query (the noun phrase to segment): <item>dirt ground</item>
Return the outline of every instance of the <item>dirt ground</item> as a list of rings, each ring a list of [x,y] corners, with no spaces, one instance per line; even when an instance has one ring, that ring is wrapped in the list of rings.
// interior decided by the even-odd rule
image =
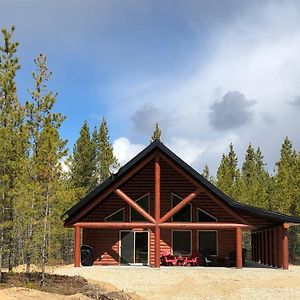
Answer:
[[[106,299],[117,300],[134,300],[130,295],[122,292],[117,289],[109,283],[102,283],[98,281],[93,283],[92,281],[88,282],[85,278],[78,276],[70,276],[54,274],[52,269],[47,270],[51,272],[45,274],[45,280],[44,285],[41,285],[42,276],[40,272],[34,270],[27,278],[21,265],[17,268],[15,268],[14,272],[3,272],[0,285],[0,300],[19,299],[44,299],[48,300],[67,299],[95,299],[102,300]]]
[[[58,274],[71,275],[79,275],[85,278],[89,281],[104,281],[113,285],[118,289],[127,292],[135,293],[145,299],[196,299],[215,300],[234,299],[252,300],[256,299],[273,300],[277,299],[292,300],[300,299],[300,266],[290,266],[290,270],[282,270],[267,268],[245,268],[238,270],[234,268],[194,267],[185,268],[183,267],[163,267],[160,269],[156,269],[145,267],[99,267],[99,266],[75,268],[71,266],[56,268],[54,272]]]
[[[108,292],[123,291],[130,295],[130,299],[189,299],[222,300],[233,299],[252,300],[256,299],[271,300],[295,300],[300,299],[300,266],[291,266],[288,271],[266,268],[245,268],[238,270],[234,268],[198,267],[163,267],[160,269],[156,269],[145,267],[99,267],[99,266],[75,268],[72,266],[62,266],[49,269],[49,273],[73,276],[79,275],[87,279],[90,284],[97,284]],[[11,288],[0,290],[0,300],[7,300],[15,299],[20,300],[39,299],[48,300],[59,300],[63,299],[72,300],[82,300],[91,299],[81,294],[77,294],[69,296],[65,296],[19,287]]]

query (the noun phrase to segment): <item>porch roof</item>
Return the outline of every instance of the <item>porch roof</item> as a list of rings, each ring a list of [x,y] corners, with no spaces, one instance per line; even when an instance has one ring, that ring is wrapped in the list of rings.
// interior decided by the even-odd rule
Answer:
[[[194,169],[186,163],[162,143],[156,140],[147,147],[120,169],[118,173],[109,177],[109,178],[88,194],[84,198],[63,214],[62,218],[64,218],[66,223],[86,206],[94,200],[94,198],[111,186],[120,178],[136,165],[156,150],[160,151],[169,158],[201,184],[207,188],[230,207],[239,211],[242,213],[249,213],[255,216],[273,221],[275,223],[289,222],[290,223],[300,223],[300,217],[291,216],[259,208],[241,203],[228,196],[206,179]]]

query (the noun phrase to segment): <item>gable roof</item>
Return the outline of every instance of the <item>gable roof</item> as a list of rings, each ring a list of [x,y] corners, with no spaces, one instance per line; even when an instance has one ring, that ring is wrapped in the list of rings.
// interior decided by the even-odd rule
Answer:
[[[84,207],[93,201],[95,197],[112,185],[129,170],[155,150],[159,150],[162,152],[201,184],[210,190],[214,194],[226,203],[229,207],[266,219],[276,222],[300,223],[300,217],[289,216],[284,214],[267,210],[244,204],[234,200],[220,190],[180,158],[162,143],[157,140],[153,142],[121,168],[117,174],[111,176],[105,181],[88,194],[71,208],[63,214],[62,218],[66,217],[65,224]]]

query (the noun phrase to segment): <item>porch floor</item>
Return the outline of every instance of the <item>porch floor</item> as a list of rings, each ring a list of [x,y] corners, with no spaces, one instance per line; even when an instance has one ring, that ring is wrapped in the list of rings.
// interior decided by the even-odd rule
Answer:
[[[300,266],[290,266],[290,270],[275,269],[252,262],[247,262],[248,267],[239,270],[234,268],[214,267],[162,267],[158,269],[141,266],[98,266],[74,268],[73,266],[65,266],[57,268],[54,272],[58,274],[69,275],[79,275],[89,280],[101,282],[107,282],[119,289],[128,292],[133,292],[145,299],[252,299],[273,299],[300,299]]]

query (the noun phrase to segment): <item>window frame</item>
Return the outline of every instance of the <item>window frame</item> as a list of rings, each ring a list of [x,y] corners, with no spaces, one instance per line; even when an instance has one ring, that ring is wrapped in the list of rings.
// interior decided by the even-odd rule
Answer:
[[[114,212],[104,218],[104,221],[107,222],[125,222],[125,207],[123,207]],[[108,217],[109,218],[120,211],[123,210],[123,220],[121,221],[107,221]]]
[[[150,193],[147,193],[142,196],[135,200],[134,201],[134,202],[139,203],[137,202],[146,196],[148,196],[148,211],[146,211],[149,215],[150,213]],[[133,209],[130,205],[129,214],[129,221],[132,222],[132,210]],[[133,221],[134,222],[146,222],[144,221]]]
[[[198,233],[203,232],[216,232],[216,254],[212,254],[209,256],[216,257],[219,255],[219,251],[218,234],[218,230],[211,230],[207,229],[209,230],[197,230],[197,249],[200,254],[200,234]]]
[[[192,248],[193,244],[192,246],[192,230],[171,230],[171,251],[172,249],[171,253],[172,255],[181,256],[191,256],[192,254],[193,249]],[[189,232],[190,234],[190,252],[186,254],[174,254],[174,238],[173,236],[174,232]]]
[[[215,222],[218,222],[218,219],[209,213],[204,210],[200,208],[198,208],[196,209],[197,213],[197,217],[196,215],[197,221],[199,223],[204,223],[200,221],[199,222],[198,215],[198,210],[201,211],[209,216],[214,219],[215,219]]]
[[[186,204],[189,205],[190,209],[190,220],[188,221],[174,221],[174,217],[175,213],[171,218],[171,222],[179,223],[186,222],[192,222],[192,204],[190,203]],[[173,196],[177,197],[181,199],[182,202],[183,198],[182,198],[176,194],[175,193],[171,193],[171,209],[175,208],[174,207],[174,200]],[[179,210],[177,213],[180,212]]]

